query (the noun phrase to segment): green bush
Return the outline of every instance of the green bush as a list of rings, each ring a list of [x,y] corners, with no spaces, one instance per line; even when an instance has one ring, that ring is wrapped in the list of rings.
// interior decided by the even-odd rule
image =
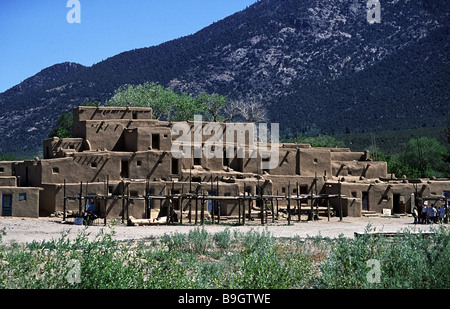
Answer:
[[[380,237],[368,233],[354,239],[339,237],[335,239],[317,237],[304,240],[297,238],[277,239],[267,232],[232,232],[228,229],[212,235],[199,227],[186,234],[177,233],[164,235],[157,240],[137,242],[119,242],[114,237],[114,232],[101,231],[98,235],[91,236],[87,227],[71,240],[65,231],[59,239],[25,244],[3,244],[2,239],[5,231],[0,231],[0,288],[19,289],[45,289],[49,288],[68,289],[129,289],[134,288],[169,289],[188,288],[207,289],[230,288],[243,289],[340,288],[363,289],[370,288],[425,289],[450,288],[450,269],[447,264],[450,259],[450,240],[448,228],[438,227],[433,235],[427,236],[406,231],[400,235],[390,238]],[[377,262],[379,269],[374,266],[371,261]],[[379,277],[373,274],[378,270]]]

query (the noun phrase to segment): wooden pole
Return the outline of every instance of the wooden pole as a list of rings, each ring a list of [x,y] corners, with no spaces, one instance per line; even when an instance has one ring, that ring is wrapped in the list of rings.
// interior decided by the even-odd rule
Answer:
[[[79,203],[79,215],[82,215],[82,197],[83,187],[82,189],[83,185],[83,183],[81,180],[80,184],[80,188]]]
[[[277,189],[276,207],[277,219],[279,216],[279,204],[278,200],[279,192]]]
[[[290,225],[291,216],[290,207],[290,183],[289,181],[288,185],[287,200],[288,198],[287,204],[288,218],[287,216],[288,221],[288,225]]]
[[[124,197],[125,193],[125,183],[122,179],[122,223],[124,223],[125,213],[125,195]]]
[[[327,196],[327,209],[328,221],[330,221],[330,208],[329,199]]]
[[[64,179],[64,194],[63,209],[63,221],[66,221],[66,179]]]
[[[205,224],[204,223],[204,209],[205,197],[203,189],[202,191],[202,195],[201,210],[201,225]]]
[[[302,221],[301,220],[300,204],[299,195],[299,185],[297,181],[296,185],[297,195],[297,201],[296,205],[297,203],[298,218],[298,222]]]
[[[342,180],[338,179],[339,193],[339,199],[340,215],[340,221],[342,221],[342,208],[341,193],[341,181]]]

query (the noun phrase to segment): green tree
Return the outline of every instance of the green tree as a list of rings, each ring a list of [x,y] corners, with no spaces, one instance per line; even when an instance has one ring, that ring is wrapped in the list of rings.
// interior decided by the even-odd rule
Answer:
[[[215,122],[224,120],[224,118],[221,114],[227,101],[225,97],[215,93],[214,94],[210,94],[203,92],[196,97],[198,107],[206,112],[204,116],[205,120]]]
[[[144,83],[136,86],[127,84],[122,86],[115,90],[114,95],[110,100],[106,102],[105,106],[120,106],[147,107],[151,107],[153,111],[153,117],[156,119],[163,119],[161,118],[169,119],[178,98],[178,95],[172,89],[164,87],[155,83]]]
[[[422,177],[429,177],[434,176],[441,177],[448,173],[448,165],[445,161],[448,156],[446,147],[439,143],[437,139],[426,137],[416,138],[410,139],[404,152],[398,155],[395,169],[399,172],[413,178]]]
[[[52,137],[67,138],[72,136],[73,116],[69,111],[66,111],[58,117],[56,126],[51,130],[48,136],[48,137]]]

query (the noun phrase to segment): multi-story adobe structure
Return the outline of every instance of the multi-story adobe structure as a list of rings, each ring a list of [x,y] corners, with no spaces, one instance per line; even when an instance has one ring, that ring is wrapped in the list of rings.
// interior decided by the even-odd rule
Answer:
[[[205,123],[186,122],[182,123],[189,131],[182,133],[173,128],[180,124],[152,119],[152,108],[98,107],[78,107],[73,110],[73,138],[53,138],[43,141],[43,159],[36,159],[32,161],[0,162],[0,193],[2,200],[3,215],[38,217],[65,210],[76,211],[82,210],[90,199],[95,202],[99,215],[110,218],[129,216],[136,218],[150,218],[167,215],[168,209],[172,209],[179,215],[187,213],[190,199],[173,198],[176,194],[191,193],[220,197],[220,208],[213,208],[223,216],[232,216],[237,214],[240,208],[238,197],[249,196],[287,197],[279,199],[279,207],[286,207],[289,203],[288,197],[302,197],[297,205],[325,206],[325,201],[338,215],[359,217],[366,212],[381,213],[386,209],[394,213],[410,213],[418,197],[439,197],[450,192],[450,181],[431,179],[394,179],[387,172],[387,163],[372,160],[368,152],[353,152],[346,148],[316,148],[306,144],[284,143],[264,145],[277,150],[277,160],[272,168],[264,168],[262,163],[268,160],[260,150],[261,144],[254,140],[254,124],[231,125],[216,123],[221,129],[219,142],[210,149],[221,155],[195,157],[195,149],[204,149],[215,132],[200,135],[200,139],[195,137],[196,130],[204,128]],[[174,143],[180,140],[181,134],[188,136],[190,156],[180,156],[174,152]],[[237,137],[230,143],[226,136],[239,135],[244,137],[244,142],[239,144]],[[259,209],[262,204],[258,199],[251,201],[253,209]],[[226,154],[227,149],[235,150],[231,156]],[[25,204],[22,197],[25,192],[27,197]]]

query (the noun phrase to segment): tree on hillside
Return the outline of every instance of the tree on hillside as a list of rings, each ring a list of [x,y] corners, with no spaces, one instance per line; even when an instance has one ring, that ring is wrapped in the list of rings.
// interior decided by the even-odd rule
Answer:
[[[73,116],[71,112],[67,111],[59,116],[58,117],[56,126],[50,131],[48,137],[53,138],[51,137],[68,138],[72,136]]]
[[[145,83],[134,86],[127,84],[122,86],[115,90],[114,95],[110,100],[106,102],[105,106],[144,107],[151,107],[153,111],[153,117],[156,119],[163,119],[161,118],[169,119],[178,96],[172,89],[164,87],[155,83]]]
[[[448,155],[446,147],[439,143],[437,139],[426,137],[421,137],[419,138],[414,138],[409,140],[406,150],[398,155],[393,157],[394,161],[392,167],[394,172],[397,176],[406,175],[412,178],[438,176],[436,177],[448,176],[449,170],[449,165],[445,161]]]
[[[224,117],[220,115],[224,112],[223,111],[224,107],[227,101],[225,97],[215,93],[214,94],[210,94],[203,92],[196,97],[197,103],[201,109],[206,111],[206,114],[204,116],[205,120],[216,122],[219,121],[224,120]]]

